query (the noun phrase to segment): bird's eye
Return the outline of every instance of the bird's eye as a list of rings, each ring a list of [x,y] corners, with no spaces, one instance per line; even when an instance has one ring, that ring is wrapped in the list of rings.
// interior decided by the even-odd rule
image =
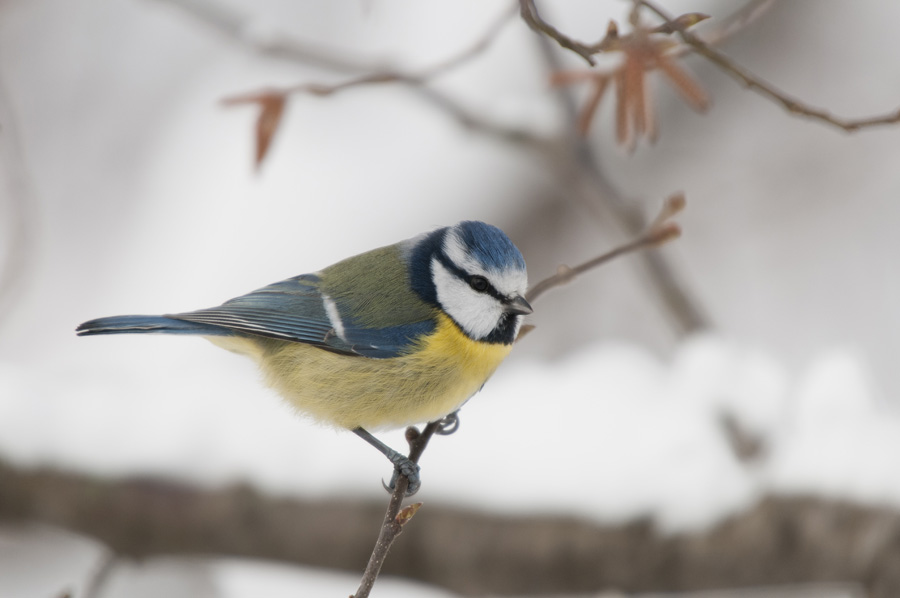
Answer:
[[[489,284],[486,278],[482,276],[476,275],[469,278],[469,284],[472,289],[478,292],[485,292],[489,288]]]

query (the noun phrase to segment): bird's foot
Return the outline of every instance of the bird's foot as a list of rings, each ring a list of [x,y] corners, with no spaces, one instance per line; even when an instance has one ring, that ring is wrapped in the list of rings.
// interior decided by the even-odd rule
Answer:
[[[448,435],[452,434],[458,430],[460,424],[460,420],[457,411],[454,411],[443,418],[437,421],[437,427],[434,434],[443,435]]]
[[[395,453],[388,456],[389,460],[394,464],[395,468],[389,484],[383,484],[385,488],[388,492],[393,492],[401,475],[408,479],[408,485],[405,494],[407,498],[417,493],[421,485],[420,470],[419,465],[413,462],[407,457],[399,453]]]

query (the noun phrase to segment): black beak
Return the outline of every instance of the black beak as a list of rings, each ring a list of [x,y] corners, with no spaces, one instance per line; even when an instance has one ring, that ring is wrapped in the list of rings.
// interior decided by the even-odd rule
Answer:
[[[533,313],[533,309],[523,296],[517,295],[506,302],[504,307],[506,312],[515,315],[527,315]]]

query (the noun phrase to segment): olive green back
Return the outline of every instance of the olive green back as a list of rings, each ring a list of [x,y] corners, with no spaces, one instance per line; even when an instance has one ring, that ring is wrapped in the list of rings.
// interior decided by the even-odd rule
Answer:
[[[357,323],[367,327],[381,328],[435,319],[438,309],[424,301],[411,289],[408,268],[403,258],[400,244],[395,244],[370,251],[344,260],[330,266],[321,272],[320,288],[340,305],[342,314],[351,315]]]

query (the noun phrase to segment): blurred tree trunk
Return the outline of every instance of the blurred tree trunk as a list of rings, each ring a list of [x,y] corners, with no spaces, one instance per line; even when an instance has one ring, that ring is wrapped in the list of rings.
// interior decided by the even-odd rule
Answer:
[[[426,504],[396,543],[384,573],[414,578],[468,595],[596,592],[601,590],[642,591],[679,591],[821,582],[858,582],[872,597],[900,597],[900,512],[884,508],[868,507],[818,498],[769,496],[747,511],[698,533],[664,535],[648,519],[610,526],[564,516],[508,517]],[[244,485],[206,491],[160,480],[139,479],[107,480],[49,470],[20,470],[0,464],[0,521],[39,520],[93,536],[124,557],[146,557],[164,554],[212,554],[270,559],[361,572],[385,509],[382,503],[347,500],[306,500],[268,497]]]

